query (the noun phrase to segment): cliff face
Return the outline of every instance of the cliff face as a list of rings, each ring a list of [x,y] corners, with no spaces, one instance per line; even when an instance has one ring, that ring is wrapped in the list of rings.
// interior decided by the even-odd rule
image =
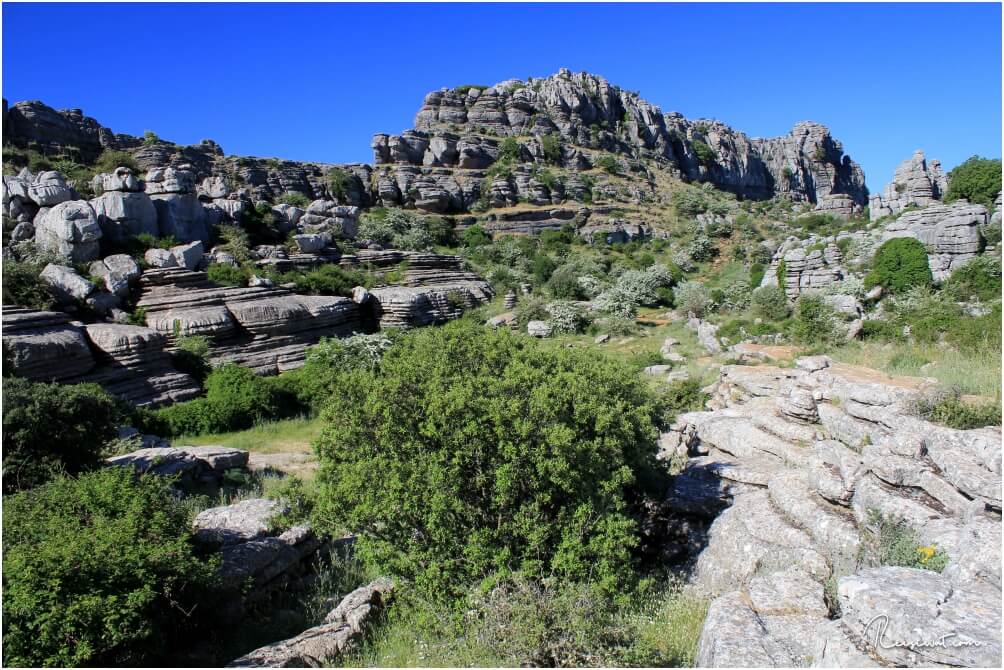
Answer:
[[[511,80],[483,89],[467,87],[429,92],[415,119],[415,129],[398,135],[377,134],[374,138],[375,163],[471,169],[487,168],[497,157],[499,137],[559,135],[565,144],[562,158],[566,165],[582,164],[582,149],[613,153],[636,158],[655,158],[689,180],[704,181],[751,198],[767,198],[784,194],[797,201],[819,203],[828,196],[844,195],[859,208],[868,202],[862,169],[843,153],[842,144],[833,138],[826,127],[812,122],[799,122],[788,135],[769,139],[752,138],[718,121],[689,120],[677,113],[665,113],[634,93],[615,87],[599,76],[562,70],[555,75],[541,79]],[[539,156],[536,142],[526,145],[533,159]]]

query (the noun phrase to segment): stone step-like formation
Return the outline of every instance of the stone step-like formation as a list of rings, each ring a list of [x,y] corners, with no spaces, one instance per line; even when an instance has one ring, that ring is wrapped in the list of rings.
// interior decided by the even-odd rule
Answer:
[[[988,214],[985,206],[970,204],[964,200],[958,200],[950,204],[936,204],[919,210],[906,212],[885,226],[881,236],[882,241],[899,237],[915,237],[928,248],[928,261],[936,281],[947,277],[951,272],[977,256],[982,250],[983,242],[980,229],[987,224]]]
[[[893,179],[882,192],[871,195],[869,202],[869,217],[873,221],[884,216],[897,215],[910,205],[925,207],[936,203],[942,199],[948,188],[948,180],[938,160],[927,161],[923,151],[917,150],[911,158],[904,161],[896,168]]]
[[[713,385],[707,411],[683,414],[662,441],[664,459],[685,450],[691,456],[674,480],[666,503],[683,514],[714,519],[694,569],[695,582],[714,598],[699,644],[697,660],[699,666],[898,665],[995,666],[1001,663],[1001,428],[958,430],[928,423],[911,415],[911,408],[933,385],[933,380],[889,377],[864,368],[834,363],[825,357],[799,358],[794,369],[769,366],[723,366],[719,381]],[[948,561],[943,572],[878,566],[874,552],[876,516],[904,524],[917,541]],[[950,631],[979,645],[924,647],[915,635],[927,622],[934,634]],[[877,616],[906,624],[888,627],[886,641],[894,637],[904,645],[887,647],[868,624]],[[822,584],[833,580],[842,615],[832,619],[822,599]]]
[[[175,369],[165,348],[166,342],[164,336],[152,329],[136,326],[100,323],[86,325],[71,321],[64,312],[41,312],[13,307],[3,307],[3,345],[5,357],[17,375],[37,381],[57,381],[67,383],[99,383],[113,394],[138,405],[154,406],[193,398],[200,392],[199,386],[192,377]]]

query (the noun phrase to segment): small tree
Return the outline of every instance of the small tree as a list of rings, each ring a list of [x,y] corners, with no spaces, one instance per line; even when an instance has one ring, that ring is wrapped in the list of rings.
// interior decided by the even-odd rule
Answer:
[[[3,379],[3,490],[5,494],[37,486],[60,474],[76,474],[97,467],[101,462],[107,444],[116,437],[116,428],[124,413],[118,401],[95,384],[68,385],[36,383],[17,378],[10,377]]]
[[[323,414],[327,425],[317,444],[321,464],[316,524],[322,529],[356,528],[359,554],[381,570],[413,581],[422,589],[444,598],[465,592],[472,582],[517,573],[537,577],[553,573],[569,580],[590,580],[612,588],[630,578],[631,548],[637,545],[636,527],[628,506],[654,471],[655,407],[646,386],[621,364],[587,351],[545,348],[534,340],[503,331],[491,332],[472,322],[455,322],[444,327],[411,333],[384,356],[379,373],[356,371],[346,374]]]
[[[977,156],[973,156],[952,170],[949,174],[949,187],[944,197],[947,203],[963,197],[973,203],[982,204],[992,209],[997,194],[1001,192],[1002,176],[1002,164],[1000,159],[988,159]]]
[[[900,293],[914,287],[925,287],[933,284],[933,279],[924,245],[920,241],[910,237],[889,239],[877,250],[873,263],[873,268],[865,278],[865,287],[869,288],[878,285],[893,293]]]
[[[751,306],[756,315],[765,319],[775,321],[786,318],[790,312],[790,310],[785,292],[781,287],[769,285],[755,289],[751,294]]]
[[[354,178],[352,174],[343,168],[335,167],[330,170],[328,177],[329,192],[334,199],[340,202],[346,202],[351,194],[354,186],[353,182]]]
[[[712,297],[710,292],[704,284],[694,281],[685,281],[675,288],[674,292],[676,307],[685,314],[692,313],[696,316],[703,316],[713,303]]]

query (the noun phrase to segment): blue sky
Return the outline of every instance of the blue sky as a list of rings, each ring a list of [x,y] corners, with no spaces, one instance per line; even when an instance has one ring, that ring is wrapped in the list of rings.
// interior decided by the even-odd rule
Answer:
[[[721,120],[756,137],[784,134],[800,119],[826,123],[850,155],[864,167],[870,189],[882,188],[897,164],[919,147],[949,168],[973,154],[1001,156],[1001,8],[998,4],[746,5],[416,5],[221,4],[211,5],[40,5],[3,4],[3,96],[10,102],[37,98],[55,107],[78,107],[115,131],[141,135],[146,128],[182,145],[214,138],[229,153],[332,162],[370,161],[369,139],[373,133],[408,129],[425,93],[443,86],[493,83],[514,77],[547,76],[562,67],[596,73],[670,111]]]

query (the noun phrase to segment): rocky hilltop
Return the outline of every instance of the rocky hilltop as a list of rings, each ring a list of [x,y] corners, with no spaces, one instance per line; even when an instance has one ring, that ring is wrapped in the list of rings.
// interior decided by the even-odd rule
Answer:
[[[467,209],[477,198],[477,193],[464,188],[466,171],[486,169],[498,160],[501,137],[529,137],[523,158],[540,163],[548,162],[548,150],[542,138],[557,135],[563,144],[551,161],[565,167],[589,167],[605,152],[633,159],[648,158],[684,179],[709,183],[745,197],[762,199],[782,195],[825,208],[865,206],[868,196],[863,173],[824,126],[809,122],[798,123],[787,136],[768,139],[752,138],[716,120],[689,120],[677,113],[665,113],[636,94],[610,84],[602,77],[563,70],[547,78],[505,81],[487,88],[470,86],[429,92],[415,119],[415,129],[396,135],[377,134],[373,139],[374,161],[378,167],[379,197],[397,202],[442,202],[441,207]],[[518,193],[539,188],[516,177],[511,185]]]

